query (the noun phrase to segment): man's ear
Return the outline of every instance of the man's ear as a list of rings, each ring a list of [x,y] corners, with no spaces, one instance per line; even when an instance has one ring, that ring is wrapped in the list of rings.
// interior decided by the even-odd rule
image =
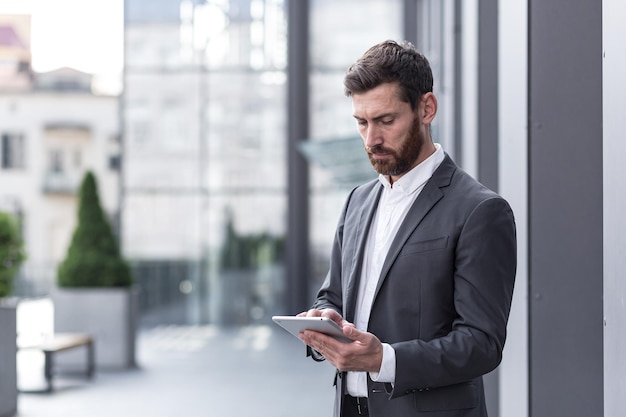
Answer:
[[[438,105],[436,97],[433,92],[428,92],[423,95],[421,100],[422,112],[422,124],[430,124],[434,119],[436,115],[437,111],[437,107]]]

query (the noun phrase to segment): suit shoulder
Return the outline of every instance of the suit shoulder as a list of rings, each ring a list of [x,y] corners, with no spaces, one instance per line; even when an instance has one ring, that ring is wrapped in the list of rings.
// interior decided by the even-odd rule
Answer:
[[[452,177],[450,185],[450,191],[460,197],[473,207],[481,204],[488,200],[495,200],[492,202],[498,204],[497,202],[508,206],[508,202],[500,195],[483,184],[461,169],[457,168]]]

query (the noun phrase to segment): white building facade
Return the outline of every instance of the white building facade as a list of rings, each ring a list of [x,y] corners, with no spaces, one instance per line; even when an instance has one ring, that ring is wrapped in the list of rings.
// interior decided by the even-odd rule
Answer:
[[[36,287],[27,290],[29,294],[44,292],[54,284],[56,265],[64,257],[76,223],[79,186],[86,171],[91,170],[97,178],[102,206],[115,224],[119,209],[119,116],[118,97],[93,95],[85,82],[85,75],[66,69],[53,74],[46,74],[44,85],[35,84],[21,91],[0,92],[0,209],[14,213],[20,218],[27,254],[22,280]]]

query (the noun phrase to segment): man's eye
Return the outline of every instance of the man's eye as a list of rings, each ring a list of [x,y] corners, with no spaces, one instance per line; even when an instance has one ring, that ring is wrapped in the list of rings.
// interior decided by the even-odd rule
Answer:
[[[380,122],[384,125],[390,125],[392,124],[394,120],[392,119],[385,119]]]

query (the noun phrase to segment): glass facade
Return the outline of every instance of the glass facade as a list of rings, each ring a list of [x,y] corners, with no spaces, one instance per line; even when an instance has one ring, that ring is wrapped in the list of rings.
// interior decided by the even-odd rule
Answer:
[[[123,246],[125,252],[134,262],[140,285],[151,289],[142,304],[146,319],[156,322],[211,322],[223,324],[245,324],[271,315],[283,285],[282,250],[284,245],[286,193],[285,184],[285,94],[286,26],[283,1],[273,0],[205,1],[160,1],[153,20],[143,16],[143,5],[153,2],[127,0],[126,33],[126,63],[124,103]]]
[[[352,145],[340,154],[341,158],[336,160],[333,166],[312,162],[310,173],[310,233],[314,283],[311,287],[317,287],[326,274],[332,236],[342,207],[348,192],[355,185],[376,176],[363,150],[352,114],[351,100],[344,95],[343,78],[347,68],[371,46],[386,39],[402,39],[402,20],[403,2],[399,0],[374,0],[368,1],[350,0],[338,2],[331,0],[311,0],[310,5],[310,110],[310,140],[316,142],[322,155],[342,141],[352,141]],[[363,173],[358,176],[344,176],[341,171],[348,167]]]
[[[122,99],[124,157],[122,181],[122,249],[133,262],[141,288],[145,288],[142,305],[145,322],[242,324],[268,320],[272,314],[284,313],[287,295],[286,256],[288,213],[288,154],[287,120],[291,111],[288,107],[287,59],[289,2],[282,0],[126,0],[124,95]],[[302,99],[308,106],[307,138],[297,146],[308,162],[307,219],[311,274],[306,286],[315,290],[326,273],[332,235],[349,188],[376,176],[363,150],[352,115],[351,101],[345,97],[342,82],[346,69],[370,46],[385,39],[401,40],[405,33],[407,0],[309,0],[307,18],[308,86]],[[420,18],[429,20],[428,34],[443,21],[445,7],[434,1],[417,1]],[[434,69],[440,68],[437,37],[430,34],[424,47],[435,56]]]

